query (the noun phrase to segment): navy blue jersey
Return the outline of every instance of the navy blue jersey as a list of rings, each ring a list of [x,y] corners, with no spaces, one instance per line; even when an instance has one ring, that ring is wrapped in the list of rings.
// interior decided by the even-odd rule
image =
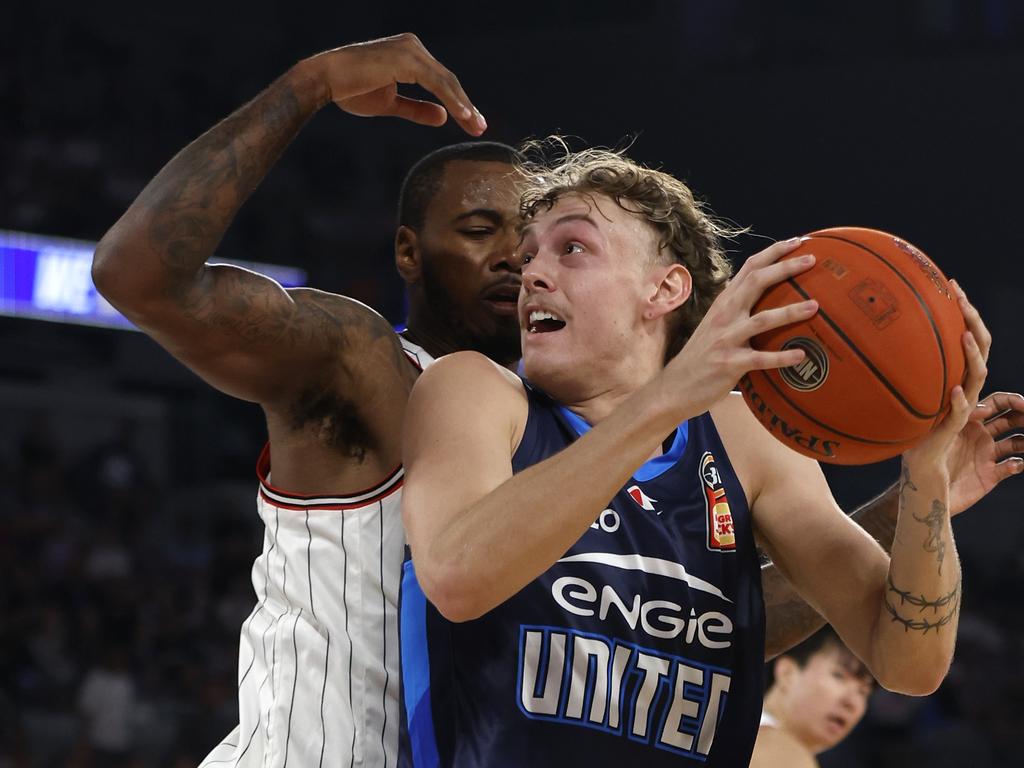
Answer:
[[[704,414],[679,426],[669,450],[641,467],[562,558],[514,596],[476,620],[456,624],[445,620],[421,593],[411,561],[405,563],[401,612],[402,655],[407,761],[416,767],[499,768],[506,766],[670,765],[747,766],[761,713],[764,621],[759,567],[746,500],[709,414]],[[512,461],[516,473],[557,453],[589,428],[583,420],[528,385],[529,413],[524,435]]]

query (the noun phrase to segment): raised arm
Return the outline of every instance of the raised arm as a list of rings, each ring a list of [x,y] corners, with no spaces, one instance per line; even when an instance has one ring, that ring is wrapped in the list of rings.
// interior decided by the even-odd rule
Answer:
[[[473,136],[485,127],[453,75],[438,63],[413,35],[401,36],[338,48],[299,62],[257,97],[187,146],[161,170],[101,241],[94,256],[93,277],[100,292],[125,315],[210,383],[235,396],[263,403],[274,402],[324,362],[389,331],[384,320],[360,303],[312,290],[286,291],[272,280],[240,268],[206,265],[235,215],[303,125],[319,109],[332,101],[348,112],[362,116],[393,115],[431,126],[444,123],[449,112]],[[437,96],[444,106],[410,99],[397,94],[397,83],[418,83]]]
[[[780,570],[839,632],[848,646],[866,663],[883,686],[915,694],[930,693],[942,682],[952,657],[960,606],[960,570],[950,523],[950,462],[957,462],[958,446],[970,422],[985,375],[985,359],[991,339],[980,318],[961,293],[961,306],[969,329],[963,340],[968,367],[964,385],[953,388],[951,410],[942,423],[921,443],[904,454],[898,497],[899,514],[890,558],[835,507],[817,464],[767,442],[762,434],[757,436],[767,479],[755,502],[755,522]]]
[[[1013,454],[1024,453],[1024,440],[1018,432],[1024,427],[1024,397],[1016,393],[996,392],[987,396],[974,408],[968,421],[957,436],[947,456],[947,466],[950,478],[950,515],[955,516],[969,508],[1004,480],[1024,472],[1024,459]],[[824,619],[804,601],[773,564],[769,563],[762,568],[762,581],[766,613],[766,659],[771,659],[805,639],[824,624]],[[887,552],[891,551],[899,506],[899,482],[853,512],[851,518],[873,537]],[[979,346],[983,359],[987,360],[990,344],[988,333],[980,332]],[[967,304],[964,310],[976,319],[978,313]]]

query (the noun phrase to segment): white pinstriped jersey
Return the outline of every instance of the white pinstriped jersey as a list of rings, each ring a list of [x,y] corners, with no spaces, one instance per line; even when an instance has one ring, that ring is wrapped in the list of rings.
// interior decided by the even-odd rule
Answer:
[[[354,766],[396,766],[399,734],[399,671],[398,598],[405,543],[400,508],[403,468],[397,467],[382,483],[361,493],[334,497],[303,497],[277,490],[270,483],[269,451],[265,447],[258,464],[260,483],[256,506],[265,526],[263,551],[253,564],[252,581],[259,602],[241,628],[238,679],[239,724],[203,761],[200,768],[294,766],[298,768],[350,768]],[[434,360],[422,348],[402,338],[406,354],[421,369]]]

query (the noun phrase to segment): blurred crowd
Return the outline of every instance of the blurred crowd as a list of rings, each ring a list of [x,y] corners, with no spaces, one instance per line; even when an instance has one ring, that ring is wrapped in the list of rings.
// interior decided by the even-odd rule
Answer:
[[[254,479],[165,487],[154,481],[145,457],[133,443],[130,425],[78,456],[64,456],[52,424],[41,413],[0,462],[0,617],[0,768],[120,766],[154,768],[194,766],[237,723],[235,687],[239,627],[255,604],[248,575],[263,535],[253,508]],[[956,657],[950,676],[936,695],[919,700],[876,691],[864,722],[844,744],[821,757],[823,768],[1017,765],[1024,748],[1024,619],[1017,604],[1024,589],[1024,546],[1003,561],[986,564],[964,551],[965,596]],[[966,512],[963,522],[974,516],[1010,517],[1015,510],[989,507]],[[1019,507],[1020,489],[1008,497]]]
[[[254,508],[254,475],[159,481],[128,429],[83,451],[69,452],[44,413],[18,436],[6,434],[0,450],[0,768],[31,766],[194,766],[236,723],[237,630],[255,603],[248,575],[263,536]],[[344,3],[301,11],[258,0],[237,15],[228,4],[180,2],[166,9],[122,2],[78,5],[42,0],[4,8],[6,34],[0,55],[0,228],[96,240],[112,224],[147,181],[177,149],[266,85],[290,61],[326,46],[410,28],[443,45],[446,34],[471,42],[481,24],[469,2],[462,13],[437,14],[434,6],[367,5],[357,13]],[[964,564],[964,600],[955,665],[939,693],[921,700],[876,692],[866,719],[845,744],[821,757],[824,768],[1020,765],[1024,749],[1024,615],[1019,606],[1024,587],[1024,477],[955,522]],[[461,138],[457,131],[394,141],[391,124],[334,117],[314,120],[250,201],[218,252],[239,258],[302,264],[316,286],[351,294],[399,320],[402,292],[389,264],[396,191],[405,169],[423,150]],[[892,25],[857,26],[848,8],[891,8],[880,0],[854,4],[750,4],[744,33],[734,22],[743,3],[639,0],[629,10],[653,29],[677,24],[685,38],[686,55],[729,60],[721,71],[756,56],[806,59],[807,44],[842,53],[858,49],[866,31],[884,33],[877,45],[954,54],[969,50],[1016,50],[1024,36],[1024,10],[1010,0],[922,0],[893,11]],[[520,14],[502,20],[516,32],[494,49],[512,53],[495,98],[537,75],[519,48],[527,25]],[[993,284],[992,326],[1018,327],[1019,286]],[[510,108],[499,140],[516,141],[533,128]],[[546,11],[558,37],[580,22],[558,3]],[[594,2],[591,13],[607,12],[607,27],[617,34],[622,3]],[[1002,371],[1021,371],[1010,334],[1001,354]],[[942,155],[941,172],[986,164]],[[224,443],[224,436],[209,428],[187,440]],[[724,164],[733,146],[710,156]]]
[[[251,509],[252,493],[228,487],[161,487],[150,480],[144,462],[126,439],[110,440],[82,457],[64,457],[44,418],[21,439],[15,456],[4,456],[0,508],[0,617],[0,766],[193,766],[237,723],[235,689],[239,627],[254,603],[247,575],[262,535]]]

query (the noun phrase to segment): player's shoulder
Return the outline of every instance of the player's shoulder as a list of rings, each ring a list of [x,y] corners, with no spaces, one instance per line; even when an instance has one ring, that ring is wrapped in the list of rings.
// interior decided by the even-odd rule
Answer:
[[[472,351],[460,351],[439,357],[421,376],[416,385],[417,390],[452,398],[465,398],[470,402],[490,402],[506,400],[525,400],[525,390],[521,379],[512,372],[479,353]]]
[[[513,373],[476,352],[462,351],[441,357],[421,374],[413,388],[406,425],[406,438],[438,431],[461,433],[489,431],[497,435],[508,433],[511,447],[519,443],[529,411],[528,398],[522,380]]]
[[[760,726],[749,768],[818,768],[818,763],[812,754],[795,738],[785,730],[777,727]]]

